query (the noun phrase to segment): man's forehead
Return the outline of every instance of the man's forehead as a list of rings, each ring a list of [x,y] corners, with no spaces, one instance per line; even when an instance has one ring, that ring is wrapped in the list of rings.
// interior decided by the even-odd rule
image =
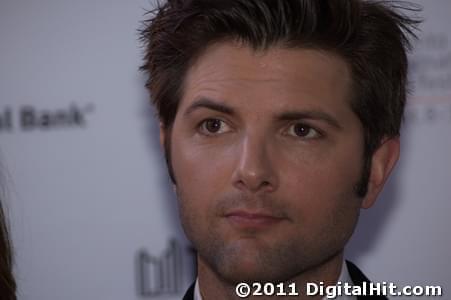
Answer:
[[[255,104],[264,105],[266,100],[277,109],[277,105],[283,110],[294,108],[300,104],[312,107],[342,104],[349,106],[350,75],[347,65],[340,57],[328,52],[308,49],[290,49],[278,47],[273,47],[263,51],[255,51],[249,47],[232,43],[221,43],[210,46],[188,71],[186,75],[181,107],[185,108],[197,99],[202,98],[216,99],[223,102],[228,102],[230,106],[251,106]]]
[[[342,79],[348,75],[349,69],[346,61],[333,52],[319,49],[299,48],[289,48],[282,45],[275,45],[263,50],[255,49],[242,43],[226,41],[210,45],[190,67],[187,75],[187,79],[215,80],[228,79],[236,79],[241,81],[252,80],[271,81],[279,78],[278,76],[287,79],[291,76],[299,77],[303,74],[313,77],[317,76],[322,79],[325,76],[334,76],[338,75]],[[308,68],[309,73],[302,72]],[[192,79],[193,75],[198,75]],[[212,74],[215,78],[210,78]]]

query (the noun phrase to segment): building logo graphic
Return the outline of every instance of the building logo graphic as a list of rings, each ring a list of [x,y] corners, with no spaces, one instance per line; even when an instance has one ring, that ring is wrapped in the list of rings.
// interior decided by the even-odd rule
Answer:
[[[185,261],[193,257],[190,249],[183,249],[175,239],[171,239],[168,246],[160,256],[153,256],[143,249],[138,251],[136,259],[137,279],[137,291],[139,296],[146,298],[150,298],[160,296],[164,294],[179,294],[183,292],[184,274],[187,274],[184,271]],[[192,277],[188,280],[191,281]]]

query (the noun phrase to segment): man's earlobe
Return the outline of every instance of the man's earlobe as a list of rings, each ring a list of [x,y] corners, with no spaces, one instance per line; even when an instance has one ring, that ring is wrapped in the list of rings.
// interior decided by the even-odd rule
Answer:
[[[372,155],[372,160],[368,185],[368,191],[362,202],[362,208],[368,208],[372,206],[375,202],[384,185],[395,165],[399,157],[400,149],[400,143],[399,136],[396,137],[384,139],[381,144]]]

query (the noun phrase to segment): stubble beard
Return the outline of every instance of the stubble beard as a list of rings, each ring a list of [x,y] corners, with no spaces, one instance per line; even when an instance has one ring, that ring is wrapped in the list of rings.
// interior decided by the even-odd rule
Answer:
[[[325,221],[325,225],[316,235],[307,237],[299,235],[285,239],[276,237],[271,240],[271,245],[256,233],[241,240],[236,239],[228,243],[221,233],[218,223],[211,221],[207,227],[201,223],[202,217],[207,217],[210,212],[205,211],[199,215],[195,215],[196,210],[189,205],[193,199],[189,199],[182,193],[178,193],[179,210],[184,230],[188,238],[197,250],[199,259],[224,282],[234,286],[240,282],[286,282],[320,266],[342,253],[344,247],[352,234],[359,215],[359,208],[345,206]],[[352,216],[349,215],[349,209],[353,209],[356,213]],[[354,199],[346,199],[351,203]]]

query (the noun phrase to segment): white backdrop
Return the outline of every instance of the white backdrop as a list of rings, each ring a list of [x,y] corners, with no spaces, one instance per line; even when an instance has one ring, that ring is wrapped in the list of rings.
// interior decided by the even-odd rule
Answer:
[[[158,142],[157,123],[148,104],[141,74],[137,70],[142,60],[137,31],[145,10],[151,8],[152,1],[87,0],[75,1],[49,0],[42,1],[20,0],[0,0],[0,154],[2,182],[9,192],[5,200],[12,229],[16,258],[16,273],[20,300],[81,299],[178,299],[193,278],[192,262],[193,256],[180,228],[173,195]],[[392,281],[400,285],[427,284],[443,286],[446,299],[451,287],[451,238],[450,229],[451,195],[451,23],[449,17],[451,2],[447,0],[418,1],[425,9],[422,37],[412,58],[412,79],[415,90],[407,110],[406,121],[402,134],[402,154],[400,162],[383,195],[372,209],[363,212],[359,226],[347,250],[347,257],[356,262],[372,280]]]

